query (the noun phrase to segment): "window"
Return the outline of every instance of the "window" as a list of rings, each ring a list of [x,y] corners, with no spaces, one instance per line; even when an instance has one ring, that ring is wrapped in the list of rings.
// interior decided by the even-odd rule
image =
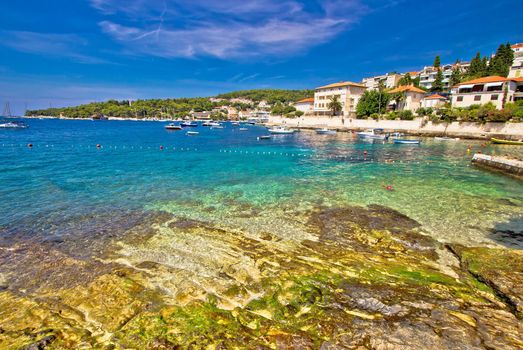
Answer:
[[[458,96],[457,98],[457,102],[462,102],[463,100],[463,96]]]
[[[496,93],[495,95],[491,95],[491,100],[498,100],[498,96]]]
[[[474,101],[481,101],[481,95],[475,95],[474,97]]]

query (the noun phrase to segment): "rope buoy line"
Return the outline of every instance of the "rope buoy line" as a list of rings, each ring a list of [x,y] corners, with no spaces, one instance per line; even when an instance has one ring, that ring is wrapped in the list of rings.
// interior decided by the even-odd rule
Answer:
[[[291,158],[301,158],[323,160],[336,160],[348,162],[367,163],[402,164],[441,164],[441,161],[411,160],[407,160],[388,158],[377,160],[369,157],[368,151],[364,150],[359,152],[360,156],[355,155],[339,154],[334,155],[318,153],[308,153],[269,151],[252,151],[240,149],[218,149],[217,152],[226,155],[238,154],[245,155],[290,157]],[[162,145],[152,146],[118,145],[111,145],[105,146],[101,144],[89,145],[70,145],[38,144],[29,143],[25,144],[8,144],[2,143],[1,148],[22,148],[31,149],[33,152],[39,149],[84,149],[100,152],[111,150],[133,150],[137,151],[144,150],[152,150],[182,152],[197,152],[201,149],[189,147],[175,147]],[[448,163],[445,165],[456,167],[458,166],[463,167],[463,165],[458,163]],[[390,153],[385,156],[391,156]],[[205,150],[213,152],[213,150]]]

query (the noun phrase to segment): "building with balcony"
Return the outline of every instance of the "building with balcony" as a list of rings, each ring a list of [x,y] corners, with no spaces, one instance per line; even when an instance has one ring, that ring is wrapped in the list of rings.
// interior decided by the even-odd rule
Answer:
[[[407,110],[414,112],[421,107],[421,102],[424,96],[425,91],[421,89],[411,85],[407,86],[400,86],[396,88],[389,91],[390,94],[396,94],[401,93],[403,96],[403,98],[398,100],[391,100],[389,103],[389,108],[396,111]]]
[[[512,65],[510,69],[508,77],[511,78],[518,78],[523,77],[523,43],[519,43],[511,46],[514,53],[514,60]]]
[[[365,85],[352,82],[340,82],[316,88],[315,90],[314,103],[314,115],[332,115],[332,112],[329,108],[329,104],[334,96],[337,96],[342,106],[341,117],[355,117],[356,111],[356,107],[361,97],[366,89]]]
[[[448,100],[447,98],[441,95],[437,94],[431,94],[433,95],[426,96],[422,98],[421,103],[421,107],[424,108],[429,108],[438,109],[443,107]]]
[[[451,102],[453,107],[468,107],[472,105],[491,103],[495,105],[497,109],[502,109],[506,103],[523,100],[523,77],[515,78],[508,78],[497,76],[490,76],[463,82],[452,88],[452,97]]]
[[[396,87],[398,83],[402,76],[402,75],[395,73],[388,73],[383,75],[366,78],[362,79],[362,85],[364,85],[370,90],[374,90],[378,89],[381,83],[383,83],[384,88],[391,89]]]
[[[427,89],[431,89],[434,82],[435,82],[438,69],[432,66],[427,66],[419,73],[420,79],[420,87]],[[440,66],[440,68],[443,74],[443,85],[445,89],[450,89],[449,83],[453,68],[457,66],[462,73],[467,70],[471,63],[465,62],[453,64],[448,64]]]
[[[297,110],[302,112],[305,114],[309,114],[313,112],[314,110],[314,97],[310,98],[306,98],[298,101],[294,104],[294,106]]]

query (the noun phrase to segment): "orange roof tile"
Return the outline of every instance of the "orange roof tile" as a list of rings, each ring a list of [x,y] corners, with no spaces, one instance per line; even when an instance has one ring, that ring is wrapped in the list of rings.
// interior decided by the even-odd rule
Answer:
[[[348,86],[353,86],[357,87],[366,88],[366,86],[361,84],[359,84],[352,82],[346,81],[348,82],[339,82],[315,88],[318,89],[322,89],[339,87]]]
[[[413,71],[411,72],[407,72],[404,74],[408,74],[412,77],[413,76],[415,76],[419,74],[419,72]]]
[[[295,103],[314,103],[314,97],[310,98],[306,98],[298,101]]]
[[[488,77],[484,77],[462,82],[456,85],[457,86],[463,85],[478,84],[482,84],[496,82],[504,82],[511,79],[504,78],[506,77],[496,76],[486,76]]]
[[[508,78],[508,80],[511,80],[517,82],[523,82],[523,77],[518,77],[516,78]]]
[[[438,94],[435,94],[431,95],[423,98],[427,100],[432,99],[445,99],[447,98]]]
[[[523,43],[517,43],[519,44],[515,44],[511,46],[513,49],[516,48],[523,48]]]
[[[425,91],[412,85],[407,85],[403,86],[400,86],[396,88],[389,91],[389,93],[393,93],[402,92],[406,91],[411,92],[425,93]]]

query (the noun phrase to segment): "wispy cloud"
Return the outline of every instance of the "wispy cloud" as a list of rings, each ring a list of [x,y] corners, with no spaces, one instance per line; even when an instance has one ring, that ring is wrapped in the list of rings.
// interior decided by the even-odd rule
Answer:
[[[175,57],[183,57],[190,58],[208,56],[224,59],[234,59],[276,55],[283,56],[296,53],[326,42],[348,28],[366,12],[367,8],[358,0],[324,0],[312,10],[300,2],[287,0],[280,1],[276,0],[225,0],[221,1],[209,0],[149,0],[129,0],[124,3],[116,0],[91,0],[92,5],[108,18],[99,23],[102,31],[120,43],[129,51],[137,54],[150,55],[168,58]]]
[[[87,41],[79,36],[74,34],[41,33],[25,31],[0,31],[0,45],[6,46],[18,51],[28,53],[46,56],[67,58],[80,63],[89,64],[100,64],[109,62],[103,59],[83,53],[86,49],[88,45]]]

